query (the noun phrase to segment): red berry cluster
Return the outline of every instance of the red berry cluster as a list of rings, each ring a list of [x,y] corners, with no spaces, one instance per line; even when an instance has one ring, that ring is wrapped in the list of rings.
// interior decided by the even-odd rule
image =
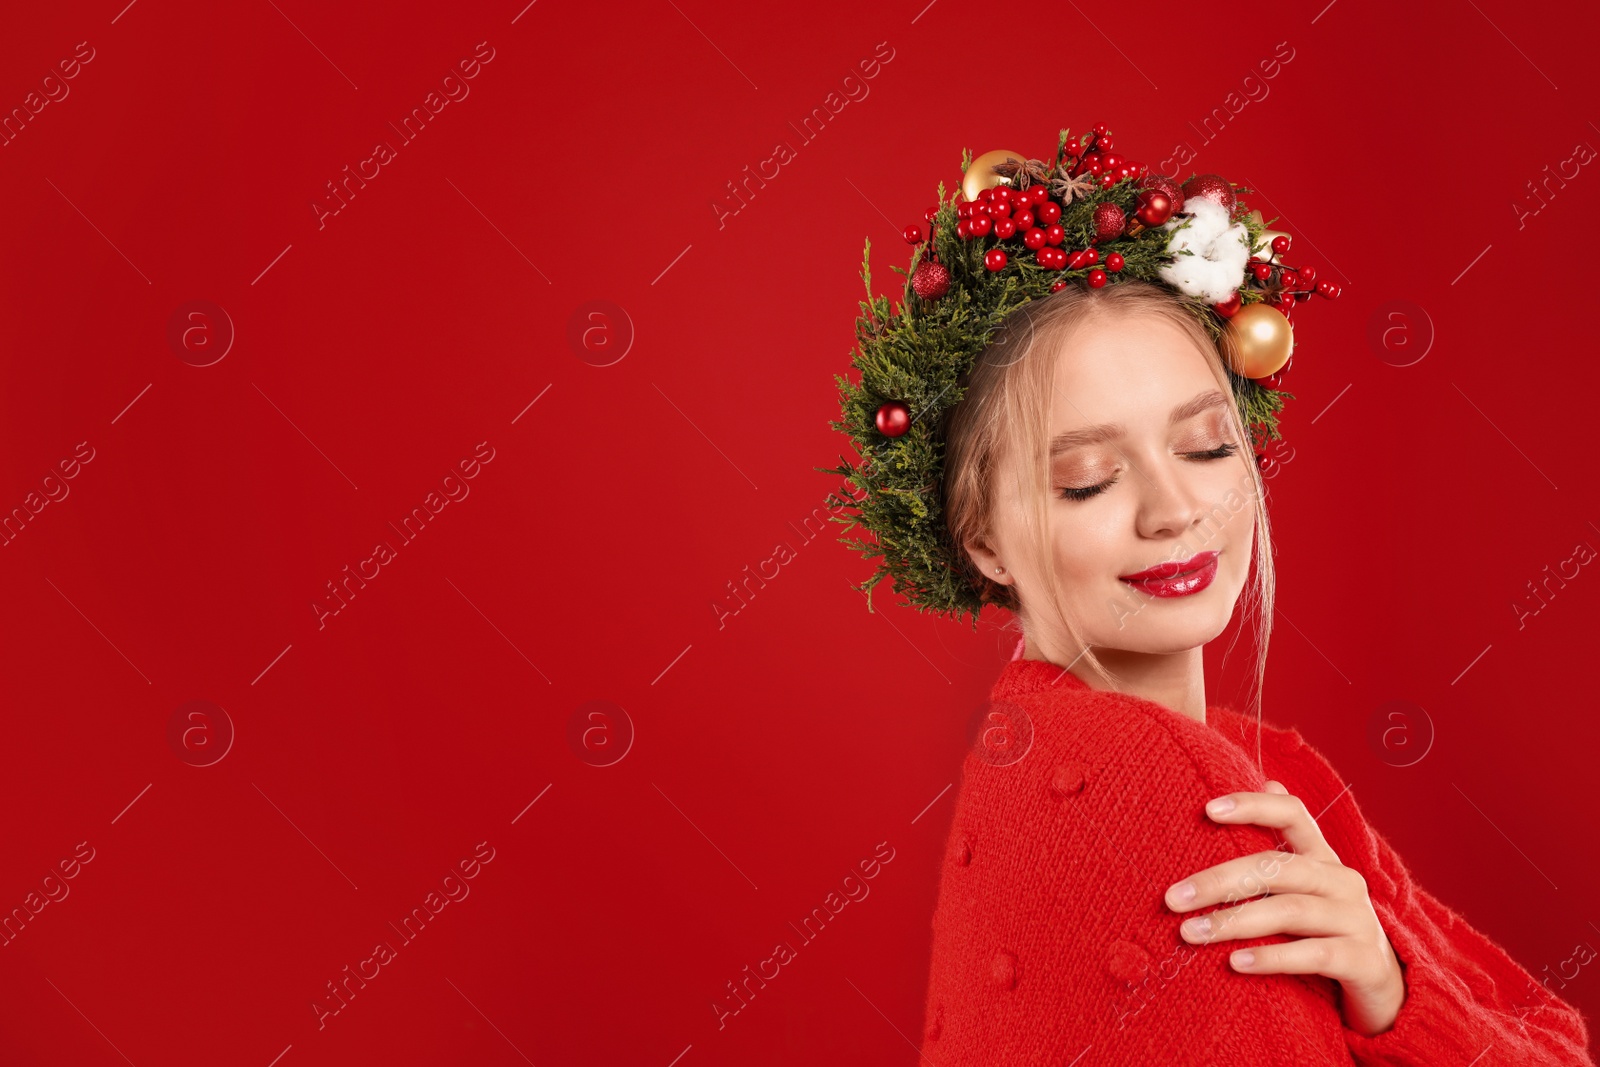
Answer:
[[[1266,291],[1266,301],[1288,316],[1299,301],[1308,300],[1314,292],[1328,299],[1334,299],[1341,293],[1341,286],[1329,281],[1317,281],[1317,268],[1309,265],[1295,269],[1279,261],[1278,257],[1288,254],[1291,246],[1291,237],[1281,234],[1272,239],[1270,246],[1272,254],[1267,261],[1253,261],[1250,265],[1250,278],[1257,284],[1253,287]],[[1237,292],[1230,301],[1212,306],[1220,315],[1231,318],[1240,308],[1241,301]]]
[[[1019,240],[1041,267],[1053,270],[1080,270],[1090,266],[1086,279],[1091,288],[1103,287],[1124,265],[1124,257],[1117,253],[1107,254],[1101,267],[1101,253],[1093,244],[1115,239],[1130,230],[1128,218],[1120,207],[1109,202],[1096,205],[1093,217],[1095,234],[1089,247],[1069,252],[1063,248],[1067,235],[1060,223],[1063,205],[1052,198],[1046,185],[1040,182],[1020,191],[1004,184],[983,190],[976,201],[957,203],[957,235],[966,241],[994,235],[1000,241]],[[1104,124],[1096,126],[1087,142],[1068,141],[1060,166],[1071,177],[1087,175],[1105,189],[1129,179],[1146,183],[1134,210],[1139,228],[1163,224],[1182,202],[1182,194],[1165,179],[1148,179],[1148,165],[1115,155],[1111,136]],[[930,259],[912,277],[913,288],[926,299],[937,299],[948,290],[948,271]],[[1006,250],[996,246],[985,253],[985,267],[994,273],[1004,269],[1010,259]],[[922,230],[913,224],[904,230],[905,241],[914,245],[922,241]],[[938,208],[929,208],[924,219],[932,224]],[[1065,280],[1052,285],[1052,292],[1065,287]]]

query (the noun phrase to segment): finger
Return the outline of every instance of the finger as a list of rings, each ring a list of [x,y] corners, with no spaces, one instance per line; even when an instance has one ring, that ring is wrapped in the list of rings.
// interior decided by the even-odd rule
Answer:
[[[1355,934],[1345,910],[1328,898],[1311,894],[1289,893],[1271,896],[1234,907],[1219,909],[1208,914],[1191,917],[1180,924],[1180,933],[1186,941],[1197,944],[1207,944],[1225,940],[1243,940],[1275,934],[1302,936],[1346,936]]]
[[[1336,937],[1313,937],[1286,943],[1253,946],[1233,952],[1230,956],[1230,965],[1235,971],[1252,974],[1282,973],[1287,974],[1317,974],[1336,980],[1344,980],[1348,973],[1349,939]]]
[[[1305,893],[1342,899],[1347,894],[1339,879],[1340,865],[1285,851],[1268,850],[1233,859],[1198,872],[1169,888],[1166,894],[1166,903],[1171,910],[1178,912],[1196,911],[1216,903],[1230,904],[1265,894]],[[1193,887],[1192,896],[1184,896],[1184,886]]]
[[[1216,798],[1206,805],[1207,816],[1217,822],[1233,824],[1243,823],[1275,828],[1281,831],[1295,853],[1325,860],[1337,860],[1337,856],[1327,843],[1314,819],[1299,798],[1287,793],[1239,792]],[[1232,808],[1225,811],[1216,810],[1219,801],[1232,800]]]
[[[1284,795],[1288,795],[1289,791],[1282,783],[1275,780],[1268,780],[1264,786],[1265,791]]]

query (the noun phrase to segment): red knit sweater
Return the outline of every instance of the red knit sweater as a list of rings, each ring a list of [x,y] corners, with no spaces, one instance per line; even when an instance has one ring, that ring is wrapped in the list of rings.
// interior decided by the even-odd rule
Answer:
[[[1023,708],[1032,724],[1032,748],[1010,766],[997,766],[973,751],[964,763],[935,911],[923,1052],[936,1067],[987,1065],[1317,1065],[1589,1065],[1588,1032],[1581,1012],[1543,988],[1500,947],[1413,881],[1398,855],[1369,824],[1333,768],[1295,731],[1263,725],[1260,739],[1265,775],[1256,768],[1256,720],[1226,708],[1210,707],[1205,724],[1140,697],[1093,689],[1055,664],[1016,658],[1003,667],[991,699]],[[1269,777],[1303,800],[1341,862],[1362,872],[1376,913],[1402,966],[1408,994],[1391,1029],[1366,1037],[1342,1024],[1339,984],[1320,975],[1240,974],[1227,963],[1234,949],[1297,940],[1284,934],[1191,946],[1177,930],[1186,916],[1167,909],[1163,893],[1181,878],[1234,858],[1278,847],[1276,831],[1252,825],[1214,823],[1204,814],[1203,803],[1226,792],[1261,790]]]

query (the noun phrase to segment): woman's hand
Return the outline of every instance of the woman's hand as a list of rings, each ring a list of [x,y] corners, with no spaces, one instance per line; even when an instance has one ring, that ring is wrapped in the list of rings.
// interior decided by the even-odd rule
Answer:
[[[1268,894],[1264,899],[1218,910],[1182,923],[1181,932],[1187,941],[1201,945],[1233,938],[1248,939],[1272,934],[1305,935],[1305,939],[1235,952],[1231,961],[1236,971],[1252,974],[1282,973],[1323,975],[1340,983],[1345,1025],[1368,1037],[1391,1028],[1407,994],[1402,970],[1368,896],[1364,876],[1341,863],[1302,802],[1276,781],[1266,782],[1267,792],[1238,792],[1214,799],[1207,806],[1207,813],[1215,822],[1252,824],[1281,830],[1292,852],[1269,851],[1243,857],[1208,868],[1171,887],[1165,895],[1169,908],[1182,913],[1217,903]]]

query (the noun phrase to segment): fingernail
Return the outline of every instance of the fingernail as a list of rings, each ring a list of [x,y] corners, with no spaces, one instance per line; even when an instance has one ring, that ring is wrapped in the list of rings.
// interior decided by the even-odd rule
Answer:
[[[1235,953],[1232,958],[1233,965],[1237,968],[1245,968],[1251,966],[1254,960],[1253,952],[1247,950]]]
[[[1170,891],[1173,900],[1180,905],[1184,905],[1193,901],[1196,895],[1196,888],[1192,882],[1183,882],[1173,887]]]
[[[1225,796],[1210,801],[1206,806],[1209,813],[1213,815],[1224,815],[1232,811],[1236,805],[1234,800],[1230,797]]]
[[[1201,939],[1209,936],[1211,929],[1211,924],[1208,917],[1199,917],[1188,921],[1183,924],[1186,936],[1197,939]]]

